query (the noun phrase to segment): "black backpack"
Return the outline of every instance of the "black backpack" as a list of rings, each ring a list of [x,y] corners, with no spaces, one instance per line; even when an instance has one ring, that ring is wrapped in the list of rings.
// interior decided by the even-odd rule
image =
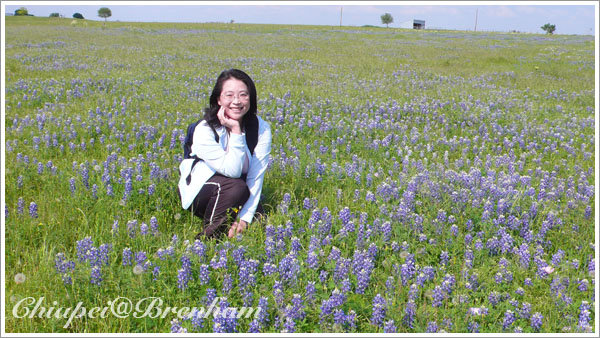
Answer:
[[[193,158],[194,160],[189,174],[186,179],[186,184],[189,185],[191,181],[191,172],[197,162],[201,160],[201,158],[195,155],[191,157],[191,148],[193,141],[193,135],[196,127],[203,119],[197,121],[192,123],[188,126],[186,135],[183,147],[184,153],[184,159],[188,159]],[[254,153],[254,149],[257,144],[258,140],[258,118],[253,114],[245,123],[245,132],[246,142],[249,150],[252,156]],[[213,126],[209,125],[213,132],[215,140],[218,144],[219,140],[219,136]]]

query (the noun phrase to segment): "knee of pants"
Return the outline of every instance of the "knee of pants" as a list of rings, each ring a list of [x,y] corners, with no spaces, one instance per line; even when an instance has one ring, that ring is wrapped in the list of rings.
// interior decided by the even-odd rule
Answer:
[[[231,196],[231,201],[234,203],[244,204],[250,196],[250,191],[248,187],[244,181],[240,179],[233,179],[227,187],[227,195]]]
[[[238,202],[242,204],[246,202],[250,195],[250,193],[249,189],[247,185],[244,181],[240,179],[236,179],[234,184],[232,185],[231,190],[231,194],[238,197]]]

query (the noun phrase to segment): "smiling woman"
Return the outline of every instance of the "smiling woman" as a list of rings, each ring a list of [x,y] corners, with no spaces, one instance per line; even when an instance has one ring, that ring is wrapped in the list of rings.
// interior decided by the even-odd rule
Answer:
[[[188,128],[188,139],[185,143],[190,144],[189,155],[180,163],[180,172],[179,191],[183,207],[204,220],[204,229],[198,234],[197,238],[218,236],[228,228],[228,220],[235,219],[239,213],[241,219],[233,221],[229,227],[228,237],[232,237],[244,231],[257,214],[264,213],[259,201],[264,175],[269,162],[271,143],[271,132],[268,123],[256,115],[257,109],[256,88],[251,78],[241,70],[231,69],[220,73],[210,98],[210,105],[206,108],[204,119]]]

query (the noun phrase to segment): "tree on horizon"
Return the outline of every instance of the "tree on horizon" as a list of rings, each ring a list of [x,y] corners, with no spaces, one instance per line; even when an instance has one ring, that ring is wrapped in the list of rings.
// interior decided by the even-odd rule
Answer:
[[[110,9],[106,7],[103,7],[98,10],[98,16],[105,19],[105,24],[107,19],[107,18],[111,16],[112,14]]]
[[[386,13],[381,16],[381,20],[382,24],[386,24],[386,28],[389,28],[389,24],[392,23],[393,23],[393,18],[391,14],[390,13]]]
[[[546,31],[547,34],[554,34],[552,33],[556,30],[556,26],[549,23],[546,24],[542,26],[541,27],[542,30]]]

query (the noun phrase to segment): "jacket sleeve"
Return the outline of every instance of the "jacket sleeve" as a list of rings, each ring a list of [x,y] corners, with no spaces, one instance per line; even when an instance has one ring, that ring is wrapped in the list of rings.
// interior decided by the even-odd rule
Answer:
[[[250,196],[239,213],[240,219],[245,221],[249,224],[252,222],[261,194],[264,176],[268,166],[270,158],[272,135],[270,125],[265,121],[260,119],[258,144],[257,142],[247,175],[246,182],[250,192]]]
[[[203,121],[195,128],[191,150],[191,155],[195,155],[202,159],[211,169],[224,176],[234,178],[240,178],[242,171],[244,150],[246,147],[245,135],[230,134],[228,138],[226,134],[221,135],[219,142],[215,141],[213,132],[206,122],[207,121]],[[228,151],[224,150],[222,144],[228,144]]]

